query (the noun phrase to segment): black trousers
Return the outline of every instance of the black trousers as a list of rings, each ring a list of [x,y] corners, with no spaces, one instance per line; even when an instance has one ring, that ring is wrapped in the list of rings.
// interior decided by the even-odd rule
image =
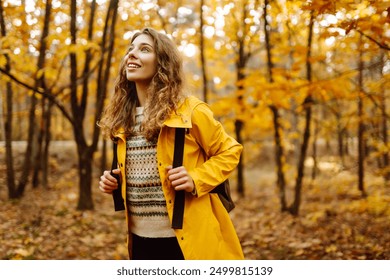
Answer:
[[[132,233],[132,259],[137,260],[184,260],[183,254],[176,238],[177,237],[167,238],[151,238],[141,237]]]

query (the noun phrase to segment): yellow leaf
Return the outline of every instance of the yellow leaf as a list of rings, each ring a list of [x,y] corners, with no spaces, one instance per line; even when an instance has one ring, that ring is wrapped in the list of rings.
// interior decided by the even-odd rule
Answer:
[[[326,247],[325,250],[327,253],[336,252],[337,250],[337,246],[333,244],[331,245]]]
[[[14,258],[18,259],[18,257],[20,257],[24,258],[30,256],[34,253],[34,247],[30,247],[29,249],[20,248],[15,250],[14,252],[16,256]]]
[[[304,250],[302,249],[300,249],[295,252],[295,256],[299,256],[304,254]]]
[[[42,77],[45,72],[45,68],[41,68],[43,69],[39,69],[36,74],[36,78],[39,79]]]
[[[6,57],[4,55],[0,55],[0,66],[1,68],[5,67],[5,66],[7,62]]]

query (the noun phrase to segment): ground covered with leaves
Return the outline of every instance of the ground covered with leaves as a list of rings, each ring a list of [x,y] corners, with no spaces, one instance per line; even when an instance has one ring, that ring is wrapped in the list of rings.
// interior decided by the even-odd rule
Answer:
[[[361,260],[390,259],[390,188],[383,184],[382,178],[371,175],[367,176],[367,197],[363,198],[357,188],[355,174],[350,171],[324,172],[318,180],[308,182],[304,187],[300,211],[298,216],[294,217],[286,212],[281,213],[279,200],[273,182],[266,179],[261,184],[264,188],[259,188],[250,195],[238,201],[238,211],[232,212],[232,217],[235,222],[247,259],[254,259],[282,260],[286,259],[319,260],[330,259]],[[274,188],[274,192],[266,191]]]
[[[349,260],[362,259],[390,259],[390,187],[384,184],[382,178],[371,173],[366,176],[367,197],[363,198],[357,190],[355,170],[343,170],[337,167],[337,160],[329,159],[316,180],[306,179],[303,190],[302,201],[299,215],[295,217],[280,211],[280,204],[275,184],[273,168],[249,167],[246,173],[246,195],[241,199],[233,192],[237,205],[231,215],[241,241],[246,259],[258,260],[309,259],[345,259]],[[97,188],[98,174],[96,174],[96,183],[93,187],[95,211],[76,211],[78,192],[76,167],[53,162],[49,189],[28,187],[22,200],[8,201],[5,176],[0,176],[0,259],[7,259],[126,259],[126,231],[123,213],[113,211],[113,203],[110,197],[99,192]],[[1,174],[5,174],[5,166],[0,164]],[[290,203],[292,194],[290,189],[288,199]]]

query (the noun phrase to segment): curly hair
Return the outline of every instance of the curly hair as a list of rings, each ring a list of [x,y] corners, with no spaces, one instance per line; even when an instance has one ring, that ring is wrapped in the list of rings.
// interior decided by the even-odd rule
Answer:
[[[131,39],[131,44],[140,34],[145,34],[151,37],[154,43],[157,61],[157,70],[150,83],[147,94],[147,98],[144,112],[145,118],[142,124],[142,133],[144,137],[150,141],[157,139],[161,128],[164,122],[171,114],[177,110],[178,105],[182,102],[184,95],[183,91],[184,77],[182,58],[174,42],[166,35],[151,28],[145,28],[139,32],[136,32]],[[115,84],[114,94],[110,102],[104,111],[101,120],[97,123],[101,128],[104,135],[112,139],[119,129],[124,129],[125,135],[130,136],[134,134],[135,118],[135,109],[139,104],[134,82],[127,80],[126,75],[126,61],[125,61],[128,51],[121,61],[119,73],[116,79]]]

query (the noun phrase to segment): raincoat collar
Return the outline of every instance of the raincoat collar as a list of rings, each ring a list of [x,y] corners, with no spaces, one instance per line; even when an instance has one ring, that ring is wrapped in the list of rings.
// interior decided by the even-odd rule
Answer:
[[[193,107],[190,105],[191,97],[189,97],[184,100],[184,101],[175,112],[172,112],[170,116],[163,124],[163,126],[171,127],[176,128],[176,127],[181,128],[192,128],[192,125],[191,118]],[[124,128],[120,128],[115,134],[115,138],[121,138],[124,142],[125,140],[125,135]]]
[[[163,126],[174,127],[187,128],[191,128],[192,126],[191,117],[192,113],[192,109],[189,103],[189,98],[186,98],[184,102],[180,105],[176,112],[172,112],[170,116],[163,124]]]

